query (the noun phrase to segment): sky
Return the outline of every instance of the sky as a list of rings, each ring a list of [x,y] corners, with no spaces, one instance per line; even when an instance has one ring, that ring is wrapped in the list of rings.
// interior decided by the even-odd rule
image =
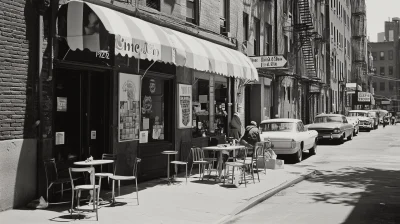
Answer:
[[[366,0],[367,14],[367,32],[371,42],[377,42],[377,33],[384,32],[384,22],[394,17],[400,17],[400,0]]]

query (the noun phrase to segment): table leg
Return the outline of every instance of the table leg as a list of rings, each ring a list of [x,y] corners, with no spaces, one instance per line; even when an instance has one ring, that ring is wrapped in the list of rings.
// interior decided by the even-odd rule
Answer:
[[[171,171],[169,171],[170,169],[170,157],[168,156],[170,156],[168,153],[167,158],[168,158],[167,161],[167,179],[170,184],[169,172]]]
[[[222,154],[224,153],[220,152],[219,154],[218,163],[218,171],[219,181],[221,181],[222,172],[223,166],[223,159]]]

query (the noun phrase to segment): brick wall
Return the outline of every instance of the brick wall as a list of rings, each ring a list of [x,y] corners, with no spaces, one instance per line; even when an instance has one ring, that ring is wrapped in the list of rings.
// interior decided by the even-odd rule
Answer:
[[[30,138],[34,136],[32,125],[34,121],[34,112],[33,86],[35,66],[34,48],[35,38],[35,22],[34,11],[28,5],[30,1],[20,0],[0,0],[0,140]]]

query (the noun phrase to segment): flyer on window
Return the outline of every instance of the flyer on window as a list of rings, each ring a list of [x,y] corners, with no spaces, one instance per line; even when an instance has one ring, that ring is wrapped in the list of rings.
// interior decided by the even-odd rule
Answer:
[[[119,125],[118,130],[119,138],[119,142],[126,141],[139,140],[140,124],[140,75],[129,74],[123,73],[119,73]]]
[[[183,129],[188,128],[192,128],[192,86],[190,85],[182,84],[178,84],[178,103],[179,101],[178,110],[178,128]]]

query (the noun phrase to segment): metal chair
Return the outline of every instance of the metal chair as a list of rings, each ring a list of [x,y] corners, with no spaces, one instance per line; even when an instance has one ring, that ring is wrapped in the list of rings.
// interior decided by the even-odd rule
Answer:
[[[139,162],[140,164],[141,160],[140,158],[136,158],[133,167],[133,175],[131,176],[113,175],[108,177],[112,180],[112,200],[114,205],[115,203],[115,181],[119,181],[118,182],[126,180],[135,180],[136,189],[137,199],[137,204],[139,205],[138,189],[137,178],[137,167]],[[119,194],[120,196],[120,184],[118,187]]]
[[[74,209],[77,211],[95,211],[96,213],[96,220],[98,220],[98,208],[100,188],[99,185],[95,185],[95,171],[94,167],[87,167],[83,168],[69,168],[70,179],[72,188],[72,197],[70,214],[72,219],[72,213]],[[80,206],[80,202],[81,192],[84,191],[90,191],[92,190],[93,192],[93,209],[85,209],[78,207]],[[73,173],[83,173],[88,172],[90,173],[90,179],[91,183],[90,184],[78,185],[74,185],[74,179],[72,176]],[[75,191],[77,191],[77,207],[74,207],[74,203]]]
[[[103,166],[102,164],[100,168],[100,173],[96,173],[95,176],[99,178],[99,182],[100,190],[101,192],[101,181],[103,178],[107,178],[109,182],[109,177],[113,175],[115,175],[116,171],[116,166],[117,156],[114,154],[103,154],[102,156],[102,160],[112,160],[115,162],[112,165],[112,173],[107,172],[103,172]],[[118,186],[120,186],[120,182],[118,182]],[[103,165],[105,166],[107,166],[108,165]]]
[[[211,175],[211,167],[213,164],[214,158],[205,158],[203,149],[199,147],[192,147],[191,149],[192,161],[193,159],[190,172],[189,176],[190,175],[191,177],[193,166],[195,164],[199,165],[199,178],[202,178],[203,181],[204,175],[204,166],[207,165],[208,165],[209,175]],[[201,175],[203,172],[203,178],[202,175]]]
[[[44,160],[44,165],[46,177],[46,184],[47,188],[46,193],[46,200],[49,201],[49,189],[53,187],[55,185],[61,185],[61,190],[58,192],[61,192],[61,200],[63,197],[63,192],[70,189],[64,189],[64,184],[66,184],[71,183],[71,182],[70,178],[59,178],[58,173],[58,172],[54,157],[53,159]],[[79,178],[74,178],[74,180],[78,179]]]
[[[224,185],[227,178],[229,180],[230,173],[229,168],[230,167],[232,167],[232,183],[233,185],[234,177],[234,172],[235,168],[239,168],[241,171],[243,175],[242,178],[243,178],[245,183],[245,187],[247,187],[246,174],[245,170],[248,165],[247,163],[246,165],[246,160],[247,156],[248,148],[243,148],[245,149],[239,149],[235,157],[236,159],[236,161],[232,162],[226,162],[225,164],[226,168],[224,174]]]

